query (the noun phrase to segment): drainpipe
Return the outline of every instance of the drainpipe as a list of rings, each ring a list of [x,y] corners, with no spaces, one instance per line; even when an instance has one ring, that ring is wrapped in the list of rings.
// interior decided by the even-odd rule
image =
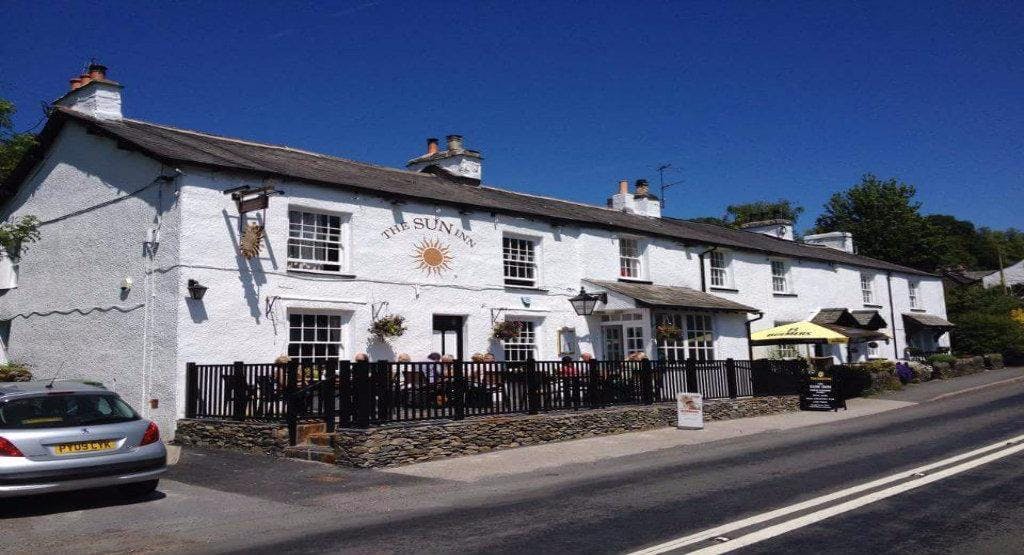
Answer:
[[[750,319],[745,321],[746,330],[747,334],[748,346],[748,360],[753,361],[754,359],[753,355],[753,351],[751,343],[751,324],[764,318],[764,312],[758,312],[756,318]]]
[[[897,323],[895,317],[894,302],[892,288],[892,272],[890,271],[886,273],[887,281],[887,287],[888,291],[891,325],[893,340],[893,344],[895,359],[899,360],[900,358],[898,346],[898,335],[896,329]]]
[[[704,261],[706,255],[718,249],[717,245],[699,253],[700,274],[701,280],[701,292],[707,292],[706,280],[705,271],[705,265]]]

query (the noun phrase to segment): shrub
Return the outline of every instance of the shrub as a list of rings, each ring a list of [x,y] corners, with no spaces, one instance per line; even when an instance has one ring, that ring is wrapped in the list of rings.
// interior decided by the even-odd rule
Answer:
[[[32,380],[32,375],[27,366],[17,363],[9,363],[4,365],[0,365],[0,382],[24,382]]]
[[[958,316],[953,323],[957,326],[953,331],[952,337],[956,351],[971,354],[979,354],[997,352],[1001,353],[1014,350],[1024,350],[1024,326],[1011,318],[1008,314],[977,312],[970,312]]]
[[[1004,367],[1004,359],[1002,355],[998,353],[989,353],[984,356],[985,361],[985,365],[987,368],[998,369]]]
[[[928,357],[927,360],[928,364],[934,365],[937,361],[938,362],[949,364],[956,362],[956,357],[952,355],[948,354],[935,354]]]

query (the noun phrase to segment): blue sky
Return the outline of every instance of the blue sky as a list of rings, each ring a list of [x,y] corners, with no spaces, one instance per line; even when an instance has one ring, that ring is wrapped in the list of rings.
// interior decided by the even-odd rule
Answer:
[[[1012,3],[812,2],[412,2],[359,1],[330,4],[182,2],[166,8],[145,1],[119,4],[78,1],[66,3],[17,2],[5,4],[6,24],[0,38],[0,94],[19,105],[18,129],[31,128],[41,117],[40,103],[63,95],[68,81],[93,56],[110,67],[110,77],[125,84],[125,111],[129,117],[296,147],[397,167],[423,151],[425,137],[462,133],[468,147],[483,151],[485,183],[525,191],[602,204],[619,179],[647,178],[656,184],[658,164],[673,164],[665,180],[682,181],[667,194],[667,214],[680,217],[720,215],[729,203],[788,197],[808,208],[798,227],[808,227],[831,193],[856,183],[866,171],[915,184],[927,213],[948,213],[993,227],[1024,227],[1024,40],[1024,11]]]

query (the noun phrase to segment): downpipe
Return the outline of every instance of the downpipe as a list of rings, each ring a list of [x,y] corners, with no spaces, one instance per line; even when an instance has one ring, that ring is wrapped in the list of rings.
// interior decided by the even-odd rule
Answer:
[[[765,314],[762,312],[758,312],[756,318],[750,319],[745,321],[745,325],[746,329],[748,344],[748,359],[752,363],[754,359],[753,354],[753,347],[751,343],[751,334],[752,336],[751,328],[751,324],[764,318]]]

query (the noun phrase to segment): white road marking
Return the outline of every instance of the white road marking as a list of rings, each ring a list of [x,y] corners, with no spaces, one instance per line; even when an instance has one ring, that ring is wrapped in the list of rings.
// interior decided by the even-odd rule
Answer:
[[[781,535],[793,530],[817,523],[823,520],[896,495],[900,494],[1014,454],[1024,450],[1024,444],[1020,444],[937,472],[926,477],[868,494],[864,496],[762,529],[719,545],[691,552],[695,554],[706,555],[722,554]]]
[[[727,532],[748,527],[811,508],[881,486],[914,477],[919,473],[925,473],[931,470],[947,466],[1004,447],[1008,444],[1024,441],[1024,434],[1015,437],[919,467],[805,501],[757,515],[718,526],[630,553],[629,555],[655,555],[679,549],[686,546],[713,539]]]

